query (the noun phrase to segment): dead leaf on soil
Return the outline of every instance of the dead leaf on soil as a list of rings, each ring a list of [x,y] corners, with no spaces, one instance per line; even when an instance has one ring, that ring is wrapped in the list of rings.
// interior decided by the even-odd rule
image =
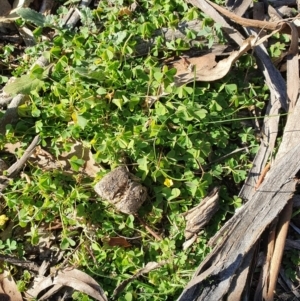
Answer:
[[[0,275],[0,300],[7,300],[18,301],[22,301],[23,299],[20,292],[19,291],[15,282],[11,275],[5,269]]]
[[[228,73],[231,68],[232,64],[240,57],[255,45],[256,45],[255,40],[257,39],[253,36],[251,36],[244,41],[239,50],[232,52],[229,57],[218,62],[219,63],[215,62],[215,58],[214,54],[211,54],[196,58],[188,59],[191,67],[194,64],[193,68],[183,70],[182,66],[186,66],[182,62],[179,67],[180,71],[176,74],[175,79],[175,84],[178,86],[191,82],[196,81],[203,81],[208,82],[217,80],[222,78]]]
[[[130,247],[131,247],[131,245],[125,238],[121,237],[111,237],[107,239],[103,239],[103,242],[107,243],[110,247],[114,247],[116,246],[125,248]]]
[[[18,142],[14,143],[6,143],[4,146],[4,151],[8,152],[12,154],[15,154],[20,147],[21,149],[21,142]]]
[[[176,76],[180,76],[181,74],[185,74],[188,72],[193,73],[196,69],[197,73],[204,69],[205,70],[209,70],[215,67],[217,63],[215,60],[215,54],[211,53],[198,57],[187,58],[185,57],[181,57],[181,60],[172,64],[172,67],[176,68],[177,70]]]
[[[84,166],[80,167],[78,173],[86,174],[88,177],[94,178],[100,169],[98,164],[94,161],[93,155],[89,147],[85,146],[83,142],[77,141],[73,141],[73,144],[70,150],[64,152],[56,159],[52,154],[45,150],[40,147],[37,148],[35,152],[30,159],[31,163],[36,165],[43,170],[47,171],[56,169],[60,169],[69,174],[73,174],[75,173],[71,168],[69,161],[75,155],[78,159],[82,159],[84,162]]]
[[[47,289],[46,293],[38,298],[40,300],[45,300],[49,298],[65,286],[70,287],[77,291],[79,291],[90,296],[96,300],[103,301],[108,301],[102,288],[92,277],[81,271],[76,269],[65,269],[61,271],[58,271],[55,275],[51,275],[47,277],[44,277],[37,282],[34,287],[26,292],[26,296],[29,298],[37,298],[38,296],[43,290]]]

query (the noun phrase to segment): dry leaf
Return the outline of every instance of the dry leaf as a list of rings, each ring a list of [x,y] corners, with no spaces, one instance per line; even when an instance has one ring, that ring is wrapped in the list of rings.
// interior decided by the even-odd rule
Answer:
[[[194,235],[189,239],[184,242],[182,248],[183,246],[183,250],[187,250],[196,240],[197,239],[197,235],[196,234]]]
[[[39,280],[35,283],[34,287],[26,292],[26,296],[29,298],[37,298],[40,293],[47,288],[47,292],[43,296],[39,297],[39,300],[46,300],[65,286],[70,287],[77,291],[84,293],[99,301],[107,301],[107,297],[106,297],[104,292],[100,285],[91,277],[85,273],[76,269],[66,269],[57,272],[54,277],[54,275],[49,275],[51,276],[41,278],[39,274]]]
[[[114,247],[116,246],[125,248],[127,247],[131,247],[131,245],[125,238],[121,237],[111,237],[108,239],[104,239],[105,243],[106,241],[107,243],[110,247]]]
[[[173,63],[171,66],[177,69],[177,71],[176,76],[180,76],[181,74],[185,74],[188,72],[193,74],[195,70],[199,72],[204,69],[205,70],[211,70],[212,68],[216,66],[217,62],[215,60],[215,54],[211,53],[198,57],[194,57],[190,58],[182,57],[180,61]]]
[[[188,61],[195,62],[194,69],[192,72],[190,70],[186,70],[186,72],[182,73],[179,72],[175,77],[175,84],[178,86],[191,82],[196,81],[203,81],[207,82],[214,81],[218,79],[223,78],[229,71],[233,63],[240,57],[255,45],[255,37],[252,36],[245,40],[239,50],[232,52],[228,58],[222,60],[217,63],[216,64],[214,54],[210,54],[203,57],[196,58],[192,61],[191,57]],[[180,65],[180,71],[182,68]],[[197,68],[198,64],[200,66]]]
[[[121,8],[119,12],[119,16],[123,16],[126,15],[130,16],[132,13],[132,12],[128,7],[125,7]]]
[[[23,8],[25,8],[29,6],[31,2],[35,1],[33,0],[15,0],[13,4],[13,6],[12,8],[7,0],[1,0],[0,13],[0,22],[11,22],[21,17],[16,13],[18,9]],[[8,5],[9,5],[9,9],[8,10]]]
[[[136,9],[138,5],[137,2],[134,1],[130,6],[130,8],[129,6],[130,11],[134,12]]]
[[[25,26],[18,28],[19,32],[25,43],[25,44],[27,47],[34,46],[36,43],[33,33],[30,29]]]
[[[40,169],[47,170],[60,169],[69,174],[74,174],[74,172],[71,168],[69,161],[69,159],[75,156],[79,159],[85,160],[84,166],[80,167],[78,173],[85,174],[93,179],[99,171],[99,165],[95,161],[89,147],[84,146],[83,142],[73,141],[73,144],[69,152],[63,152],[57,159],[51,154],[47,151],[41,148],[42,147],[37,148],[35,152],[30,159],[32,163],[37,165]]]
[[[81,168],[78,171],[86,174],[91,177],[95,177],[97,173],[100,169],[98,164],[95,161],[91,152],[90,148],[84,145],[84,143],[79,141],[74,141],[74,143],[70,151],[69,152],[65,152],[59,157],[62,159],[69,159],[74,156],[78,156],[76,157],[85,161],[85,165]]]
[[[20,292],[19,292],[15,282],[11,275],[5,269],[0,275],[0,300],[7,300],[18,301],[22,301],[23,299]]]

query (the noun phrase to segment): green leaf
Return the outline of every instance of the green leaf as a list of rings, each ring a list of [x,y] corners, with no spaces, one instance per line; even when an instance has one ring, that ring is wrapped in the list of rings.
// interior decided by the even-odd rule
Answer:
[[[74,171],[78,172],[81,166],[82,167],[84,165],[85,161],[81,159],[80,159],[76,156],[72,156],[69,160],[69,162],[71,166]]]
[[[86,68],[82,67],[78,67],[74,69],[80,76],[99,81],[101,81],[105,79],[105,75],[103,71],[92,71]]]
[[[21,94],[29,94],[33,91],[38,91],[42,86],[43,88],[44,83],[43,81],[37,78],[33,79],[32,78],[29,74],[26,74],[14,80],[14,82],[10,83],[4,87],[4,92],[12,95]]]
[[[33,117],[40,117],[41,112],[33,103],[31,114]]]
[[[30,77],[33,78],[42,79],[44,76],[44,69],[38,65],[34,65],[32,69],[30,71]]]
[[[237,92],[237,85],[235,84],[226,84],[225,87],[225,91],[229,94],[234,94],[234,96]]]
[[[35,127],[37,133],[41,132],[43,128],[43,124],[41,120],[38,120],[37,122],[36,120]]]
[[[170,201],[178,197],[181,193],[179,189],[178,188],[174,188],[172,189],[168,187],[164,187],[162,190],[162,193],[168,201]]]
[[[0,75],[0,84],[6,83],[8,81],[8,77]]]
[[[115,42],[114,40],[115,45],[118,45],[122,43],[126,37],[127,36],[127,32],[125,30],[123,31],[117,32],[115,36]]]
[[[88,120],[82,116],[80,115],[78,115],[77,118],[77,124],[83,129],[84,129],[88,122]]]
[[[149,172],[148,165],[148,161],[147,157],[143,157],[143,158],[137,160],[138,165],[140,170],[142,170],[146,172],[147,173]]]
[[[156,72],[154,73],[154,77],[157,81],[161,81],[161,79],[162,79],[164,74],[161,72]]]
[[[20,105],[17,110],[18,110],[18,115],[21,117],[30,117],[32,114],[31,107],[29,106],[25,103],[25,104]]]
[[[73,112],[72,114],[72,118],[75,124],[77,124],[80,128],[84,129],[88,122],[88,120],[81,115],[78,114],[78,112]]]
[[[69,240],[67,238],[63,238],[60,244],[60,248],[63,250],[69,249],[68,248],[70,244],[69,245]]]
[[[38,12],[29,8],[21,8],[17,10],[16,13],[26,21],[30,22],[38,26],[43,27],[44,27],[46,18],[45,16]]]
[[[97,92],[98,95],[106,95],[107,94],[107,90],[105,88],[101,87],[99,87],[96,92]]]
[[[121,110],[122,110],[123,103],[123,99],[113,99],[112,102],[113,103]]]
[[[131,292],[127,292],[125,295],[125,300],[128,301],[132,301],[133,299],[132,293]]]
[[[133,215],[129,215],[126,220],[126,224],[129,228],[134,229],[134,219],[135,219]]]

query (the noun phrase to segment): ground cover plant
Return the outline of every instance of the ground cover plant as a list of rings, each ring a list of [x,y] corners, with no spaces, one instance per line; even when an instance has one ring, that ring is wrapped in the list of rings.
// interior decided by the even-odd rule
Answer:
[[[38,133],[40,140],[40,148],[27,163],[21,175],[10,181],[3,194],[1,219],[0,252],[2,256],[13,256],[35,262],[40,266],[44,259],[58,270],[70,266],[86,272],[100,284],[108,297],[112,296],[116,287],[142,269],[150,262],[161,263],[157,268],[135,278],[115,298],[119,300],[173,300],[177,298],[199,264],[210,251],[207,242],[242,203],[238,193],[250,167],[260,141],[255,128],[253,111],[261,113],[269,96],[269,92],[256,69],[256,63],[251,53],[245,54],[236,62],[227,76],[215,82],[192,82],[186,85],[174,85],[175,69],[167,63],[170,58],[179,59],[190,49],[192,40],[197,40],[196,50],[208,50],[215,43],[227,43],[218,25],[205,15],[182,0],[146,1],[120,1],[95,3],[93,7],[80,7],[80,24],[74,28],[63,26],[60,19],[76,1],[60,1],[54,14],[46,17],[24,10],[16,21],[17,26],[31,25],[37,45],[24,49],[24,53],[13,62],[8,59],[15,51],[13,46],[7,45],[1,49],[0,57],[6,67],[0,79],[5,84],[11,75],[17,78],[3,90],[11,95],[24,94],[26,99],[18,108],[18,122],[6,126],[5,132],[0,138],[1,157],[9,164],[23,155],[26,148]],[[99,198],[94,190],[95,184],[112,169],[125,164],[131,173],[138,177],[147,189],[149,196],[137,215],[126,215],[116,211],[109,203]],[[195,243],[183,251],[185,222],[183,214],[198,204],[215,187],[220,187],[219,209],[199,234]],[[202,30],[198,32],[190,30],[186,33],[188,39],[164,40],[163,36],[156,36],[153,46],[145,56],[137,53],[136,48],[142,41],[149,40],[158,28],[177,28],[179,22],[202,19]],[[34,274],[31,270],[3,264],[2,268],[13,275],[21,292],[27,291]],[[41,167],[39,157],[65,157],[70,169]],[[86,148],[92,155],[98,172],[91,176],[86,171],[86,160],[82,155]],[[72,300],[93,300],[81,292],[72,292]],[[43,68],[34,63],[42,55],[51,63]],[[271,49],[274,56],[280,55],[280,41]],[[155,238],[146,229],[145,224],[158,234],[160,239]],[[12,145],[16,146],[14,158],[7,150]],[[80,152],[72,152],[73,145],[81,145]],[[50,31],[51,39],[44,40],[43,36]]]

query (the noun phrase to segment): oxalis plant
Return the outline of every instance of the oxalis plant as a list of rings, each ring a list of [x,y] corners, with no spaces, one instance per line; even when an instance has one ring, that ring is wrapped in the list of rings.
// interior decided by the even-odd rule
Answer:
[[[26,94],[26,100],[19,108],[20,119],[16,125],[7,127],[6,135],[1,138],[0,146],[21,141],[25,145],[38,133],[41,138],[41,146],[56,156],[70,149],[74,141],[80,141],[91,150],[101,170],[95,179],[80,176],[78,169],[86,163],[78,158],[70,158],[73,173],[66,175],[60,170],[46,171],[29,164],[24,171],[26,177],[15,179],[5,192],[6,216],[19,229],[14,239],[2,240],[0,253],[26,257],[34,247],[40,245],[45,233],[45,225],[61,225],[54,231],[56,250],[63,253],[69,264],[87,272],[100,283],[109,297],[120,282],[130,277],[149,262],[166,260],[166,264],[129,283],[124,292],[118,296],[118,300],[175,300],[193,273],[196,267],[210,250],[206,243],[241,203],[236,194],[248,171],[258,143],[251,122],[245,122],[241,116],[251,108],[262,109],[269,94],[253,67],[255,63],[250,54],[243,56],[224,79],[210,83],[196,82],[181,86],[173,86],[176,69],[168,68],[164,61],[173,56],[180,57],[190,48],[189,42],[180,39],[170,42],[158,36],[148,55],[140,56],[134,51],[140,41],[150,39],[156,29],[176,27],[179,22],[200,18],[203,22],[203,29],[200,33],[189,31],[188,36],[199,40],[199,49],[212,45],[217,37],[225,41],[219,28],[201,13],[180,0],[139,1],[135,10],[129,10],[130,1],[100,1],[97,9],[81,8],[81,24],[75,31],[61,25],[59,16],[67,13],[67,6],[60,6],[56,16],[40,17],[23,14],[23,18],[17,21],[20,26],[26,22],[36,26],[34,32],[37,45],[25,50],[26,60],[20,58],[17,68],[11,74],[17,77],[15,84],[7,85],[7,92]],[[148,191],[148,199],[138,213],[163,239],[157,242],[133,215],[128,216],[117,212],[106,202],[101,202],[93,190],[94,184],[110,170],[121,165],[127,165],[129,170],[142,180]],[[196,242],[186,251],[182,250],[185,223],[182,214],[200,202],[210,188],[220,186],[220,208],[206,228],[202,230]],[[111,237],[125,237],[130,244],[126,246],[111,246],[108,242]],[[51,64],[44,68],[37,65],[29,68],[42,53]],[[53,38],[47,41],[41,40],[44,27],[55,31]],[[19,281],[19,288],[25,291],[29,276],[27,271]],[[73,296],[74,300],[93,300],[77,291]],[[169,93],[159,98],[162,87]]]

